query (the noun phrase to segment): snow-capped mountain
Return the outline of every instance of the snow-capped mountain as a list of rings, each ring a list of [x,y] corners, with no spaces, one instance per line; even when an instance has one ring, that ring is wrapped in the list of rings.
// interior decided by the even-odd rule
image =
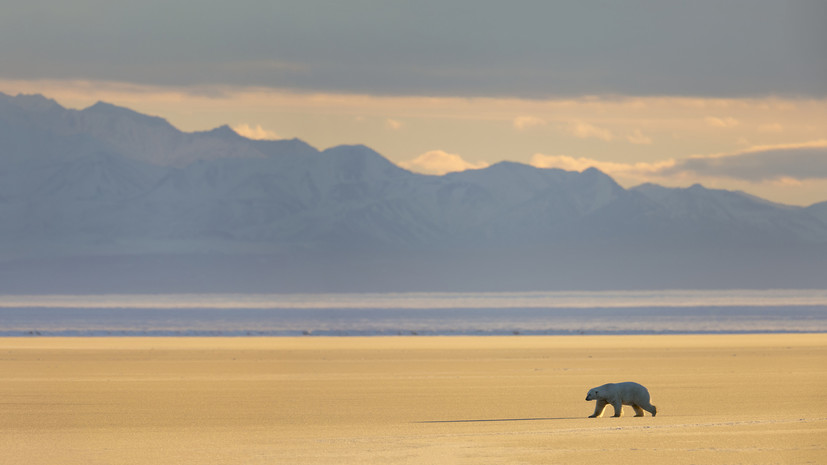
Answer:
[[[753,287],[774,285],[779,276],[778,287],[817,286],[827,274],[827,210],[822,203],[805,208],[774,204],[742,193],[707,189],[697,185],[683,190],[646,185],[626,190],[596,168],[577,173],[505,162],[483,169],[430,177],[405,171],[366,146],[340,146],[320,151],[299,140],[257,141],[246,139],[225,126],[207,132],[183,133],[162,119],[101,102],[81,111],[69,110],[42,96],[0,96],[0,291],[99,291],[274,290],[543,289],[597,287]]]

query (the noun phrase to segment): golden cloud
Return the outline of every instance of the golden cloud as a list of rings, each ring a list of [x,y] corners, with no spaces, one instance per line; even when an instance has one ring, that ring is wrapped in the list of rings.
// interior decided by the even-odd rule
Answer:
[[[403,125],[403,123],[399,121],[394,119],[388,118],[385,122],[385,126],[389,129],[393,130],[397,130],[401,128]]]
[[[398,163],[400,167],[413,171],[425,174],[431,174],[440,175],[452,172],[463,171],[471,169],[481,169],[489,166],[488,163],[482,162],[472,163],[465,160],[459,155],[450,153],[440,150],[433,150],[425,153],[412,160]]]
[[[275,140],[280,138],[275,132],[265,129],[259,124],[252,126],[245,123],[237,125],[231,127],[238,134],[249,139],[260,140]]]
[[[532,116],[519,116],[513,120],[513,128],[520,130],[525,130],[533,127],[542,126],[548,123],[543,119],[538,117]]]
[[[608,129],[602,128],[581,121],[576,122],[563,127],[564,131],[578,138],[584,139],[593,138],[600,139],[606,141],[611,141],[614,137],[613,133]]]
[[[705,122],[709,125],[713,127],[724,128],[730,128],[738,126],[740,123],[737,119],[730,117],[720,118],[711,116],[705,117]]]
[[[651,137],[644,135],[640,129],[636,129],[633,133],[627,136],[626,138],[630,143],[640,145],[647,145],[652,144],[653,141]]]

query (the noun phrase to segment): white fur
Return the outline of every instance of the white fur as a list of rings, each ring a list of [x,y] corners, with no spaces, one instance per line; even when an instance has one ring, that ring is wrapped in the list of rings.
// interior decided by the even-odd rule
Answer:
[[[620,417],[622,414],[622,405],[630,405],[634,409],[636,417],[644,416],[644,410],[650,412],[654,417],[657,413],[657,408],[650,403],[650,395],[646,387],[634,382],[623,382],[619,383],[609,383],[589,390],[586,397],[586,401],[596,400],[597,402],[594,413],[589,418],[601,417],[606,405],[612,405],[614,409],[614,417]]]

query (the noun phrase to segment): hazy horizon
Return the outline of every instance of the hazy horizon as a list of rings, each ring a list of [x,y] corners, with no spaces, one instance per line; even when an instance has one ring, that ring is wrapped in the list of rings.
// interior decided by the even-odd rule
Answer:
[[[667,290],[657,291],[431,293],[237,294],[0,296],[0,309],[4,317],[0,336],[104,337],[108,336],[197,337],[301,336],[403,336],[591,335],[803,333],[824,332],[827,328],[827,290],[755,290],[705,291]]]

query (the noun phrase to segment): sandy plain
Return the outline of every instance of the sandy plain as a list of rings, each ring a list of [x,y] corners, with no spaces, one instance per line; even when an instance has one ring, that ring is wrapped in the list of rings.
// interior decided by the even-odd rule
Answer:
[[[279,338],[0,338],[0,456],[5,464],[541,464],[563,463],[664,464],[789,464],[824,463],[827,458],[827,334],[773,335],[687,335],[653,336]],[[627,406],[623,418],[611,418],[611,406],[603,418],[589,419],[595,403],[583,400],[589,387],[629,379],[648,386],[659,416],[636,418]]]

